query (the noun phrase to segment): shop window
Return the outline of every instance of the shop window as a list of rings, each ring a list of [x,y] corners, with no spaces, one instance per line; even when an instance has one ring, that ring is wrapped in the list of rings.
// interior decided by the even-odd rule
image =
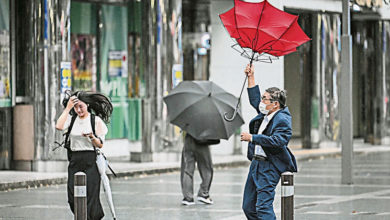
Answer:
[[[388,21],[384,21],[383,40],[383,52],[385,55],[385,71],[386,69],[385,76],[385,86],[386,90],[384,96],[385,109],[384,109],[386,121],[385,124],[386,131],[385,135],[390,137],[390,57],[389,53],[390,49],[390,22]]]
[[[96,69],[97,63],[96,61],[97,57],[96,51],[97,51],[96,39],[97,19],[97,8],[96,4],[76,2],[72,1],[71,6],[71,57],[73,80],[72,85],[72,89],[76,91],[79,90],[96,91],[97,79],[97,73]]]
[[[140,53],[141,41],[140,36],[136,34],[130,33],[128,39],[128,51],[129,57],[128,64],[129,76],[128,81],[129,97],[141,97],[141,94],[144,94],[144,91],[141,92],[141,88],[142,82],[141,83],[140,64],[140,58],[141,54]]]
[[[141,139],[142,109],[142,103],[141,99],[145,93],[145,83],[143,75],[141,41],[141,2],[129,1],[128,5],[118,4],[87,3],[72,1],[71,8],[71,51],[73,82],[73,90],[91,90],[100,92],[110,97],[114,107],[109,127],[109,131],[106,137],[108,139],[126,138],[133,141]]]
[[[77,34],[71,34],[71,43],[72,47],[71,54],[72,60],[73,86],[74,90],[89,90],[96,91],[96,40],[95,36],[91,35]]]
[[[11,99],[10,78],[10,46],[9,23],[9,0],[0,0],[0,107],[5,107],[11,105]]]
[[[338,98],[339,96],[338,91],[339,91],[338,87],[341,68],[341,20],[339,15],[331,15],[323,14],[321,17],[321,47],[320,72],[321,82],[320,86],[321,90],[321,114],[323,118],[323,125],[324,135],[329,139],[333,141],[339,140],[340,127]]]
[[[128,66],[129,75],[128,82],[128,96],[132,98],[141,98],[145,96],[146,90],[144,77],[142,69],[142,64],[141,60],[142,56],[141,45],[141,13],[142,9],[141,6],[141,2],[131,1],[129,4],[128,23],[129,27],[128,32],[128,55],[129,53]]]
[[[102,92],[113,98],[126,98],[128,95],[128,85],[127,57],[128,59],[127,50],[127,32],[128,28],[127,21],[127,7],[108,5],[102,5],[99,15],[99,32],[98,30],[99,38],[99,60],[100,88]]]

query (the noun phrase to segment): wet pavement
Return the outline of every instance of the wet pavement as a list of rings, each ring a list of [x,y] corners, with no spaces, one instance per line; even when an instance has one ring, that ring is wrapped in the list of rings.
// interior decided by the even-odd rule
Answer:
[[[364,154],[354,157],[354,185],[341,185],[341,158],[327,158],[299,162],[299,172],[295,176],[295,219],[337,219],[390,219],[390,152]],[[149,176],[115,179],[111,181],[118,219],[225,219],[229,220],[238,219],[245,219],[241,209],[243,188],[245,183],[248,167],[216,169],[211,190],[211,195],[214,201],[215,205],[208,205],[198,204],[187,207],[180,204],[182,198],[180,189],[179,172]],[[72,219],[73,217],[67,205],[65,184],[46,187],[27,189],[19,189],[6,192],[0,192],[0,219]],[[276,199],[274,204],[276,212],[280,220],[280,184],[277,189]],[[102,191],[101,199],[106,215],[105,219],[112,219]],[[196,173],[195,193],[201,180]]]

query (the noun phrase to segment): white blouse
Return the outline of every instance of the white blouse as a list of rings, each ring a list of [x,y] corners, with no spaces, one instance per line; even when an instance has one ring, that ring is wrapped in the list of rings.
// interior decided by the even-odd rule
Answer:
[[[74,123],[69,137],[71,142],[70,147],[72,151],[93,151],[94,149],[91,140],[87,137],[83,136],[82,134],[92,133],[91,118],[89,113],[85,119],[81,119],[77,116]],[[109,130],[103,121],[99,116],[95,116],[95,130],[96,136],[100,138],[103,142],[105,140],[105,136]],[[64,131],[67,132],[67,130],[70,125],[71,119],[72,118],[69,114],[64,126]]]

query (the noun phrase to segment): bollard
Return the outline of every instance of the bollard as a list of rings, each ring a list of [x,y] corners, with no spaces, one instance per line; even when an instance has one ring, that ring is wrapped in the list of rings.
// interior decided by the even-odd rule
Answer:
[[[77,220],[87,220],[87,199],[86,178],[86,174],[82,172],[77,172],[74,176],[74,219]]]
[[[284,220],[293,220],[294,218],[294,192],[293,173],[289,172],[286,172],[282,173],[281,181],[282,185],[281,192],[281,219]]]

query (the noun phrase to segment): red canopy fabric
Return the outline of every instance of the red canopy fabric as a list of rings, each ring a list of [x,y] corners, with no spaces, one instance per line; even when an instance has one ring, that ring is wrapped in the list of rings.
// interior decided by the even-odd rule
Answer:
[[[271,5],[267,0],[257,3],[246,2],[239,0],[234,0],[235,7],[220,15],[220,19],[231,37],[235,39],[241,48],[247,48],[251,49],[253,53],[261,54],[266,53],[275,56],[282,56],[295,51],[297,47],[311,39],[303,32],[297,21],[299,17],[280,10]]]

